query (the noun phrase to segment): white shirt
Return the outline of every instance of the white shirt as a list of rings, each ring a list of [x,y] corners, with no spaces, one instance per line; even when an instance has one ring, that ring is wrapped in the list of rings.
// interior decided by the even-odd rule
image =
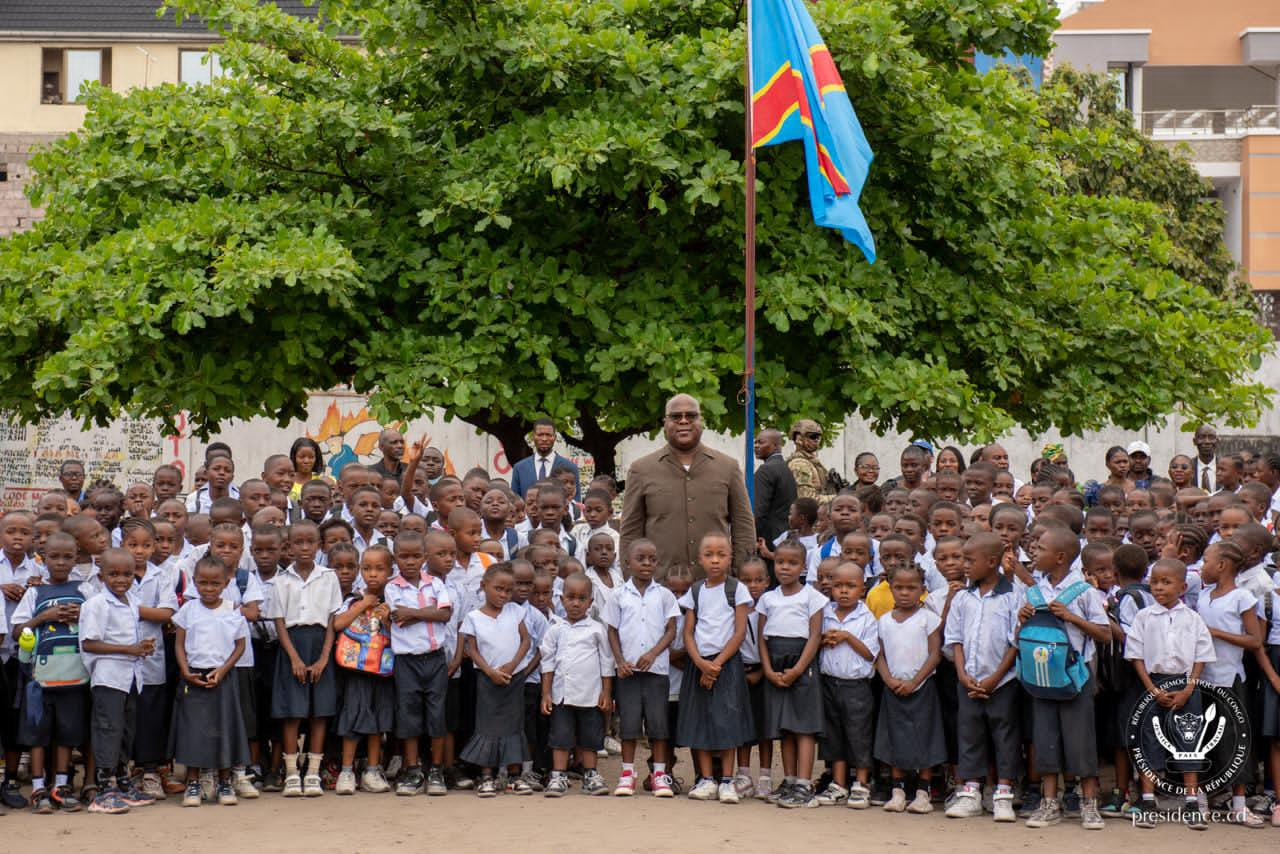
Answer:
[[[232,655],[237,640],[243,638],[245,642],[245,655],[249,650],[249,630],[248,623],[240,612],[222,600],[222,606],[211,609],[206,607],[199,601],[186,602],[173,619],[174,624],[186,630],[185,646],[189,668],[202,670],[221,667]]]
[[[1254,595],[1244,588],[1238,587],[1216,598],[1212,595],[1216,585],[1209,585],[1204,588],[1197,602],[1197,612],[1207,627],[1234,634],[1244,633],[1242,613],[1257,607],[1258,601]],[[1212,639],[1216,658],[1204,667],[1201,677],[1206,683],[1231,688],[1236,678],[1244,679],[1243,648],[1218,639]]]
[[[814,587],[803,584],[796,593],[788,595],[779,587],[766,591],[757,602],[755,610],[765,617],[763,635],[767,638],[810,638],[810,619],[821,612],[829,600]]]
[[[585,562],[589,542],[596,534],[603,533],[609,535],[613,541],[615,555],[614,568],[618,567],[618,561],[620,553],[620,533],[606,523],[598,528],[591,528],[585,521],[575,524],[570,533],[576,544],[576,556]]]
[[[171,574],[149,563],[142,580],[136,579],[129,595],[134,598],[136,606],[151,608],[171,609],[176,613],[179,607]],[[141,660],[142,685],[163,685],[166,681],[166,664],[163,634],[163,624],[140,619],[139,639],[152,639],[156,645],[156,652]]]
[[[1123,630],[1127,633],[1133,621],[1141,610],[1155,604],[1155,599],[1148,591],[1137,589],[1133,591],[1141,602],[1141,606],[1135,601],[1134,597],[1126,593],[1121,597],[1119,588],[1114,593],[1118,603],[1116,609],[1117,622]]]
[[[205,485],[195,490],[187,496],[186,505],[188,513],[209,513],[213,500],[209,495],[209,487]],[[228,484],[228,497],[239,499],[239,487],[234,484]]]
[[[471,595],[464,585],[445,579],[444,583],[452,604],[450,620],[444,626],[443,648],[451,662],[459,644],[459,631],[465,617],[480,604]],[[460,667],[451,678],[456,679],[461,678],[462,670]]]
[[[436,577],[423,572],[416,585],[398,574],[390,580],[384,590],[384,601],[392,610],[401,606],[413,609],[430,608],[447,608],[452,610],[453,603],[445,583]],[[448,619],[441,622],[416,622],[402,627],[391,620],[390,630],[392,649],[395,654],[428,654],[443,648],[446,638]]]
[[[465,567],[455,562],[455,567],[446,578],[466,588],[468,592],[477,602],[477,606],[484,601],[481,591],[481,585],[485,573],[489,565],[480,555],[480,552],[473,552],[470,557],[468,563]]]
[[[1017,612],[1025,602],[1008,579],[1001,577],[989,592],[983,594],[975,584],[956,592],[951,602],[944,633],[944,644],[949,647],[960,645],[966,674],[980,681],[989,677],[998,669],[1009,649],[1015,642],[1019,625]],[[1015,668],[1010,667],[997,686],[1003,686],[1015,677]]]
[[[524,620],[524,609],[516,603],[508,602],[496,617],[489,616],[477,607],[465,616],[459,631],[460,635],[468,635],[475,638],[480,657],[494,669],[502,667],[514,658],[520,644],[519,624]]]
[[[1149,674],[1174,675],[1189,675],[1197,662],[1215,662],[1216,654],[1214,642],[1204,621],[1196,611],[1179,602],[1171,609],[1157,603],[1144,608],[1137,613],[1127,634],[1124,655],[1126,659],[1141,659]]]
[[[823,612],[822,631],[839,630],[848,632],[864,644],[873,657],[872,661],[865,659],[846,642],[832,647],[823,647],[820,652],[820,672],[824,675],[840,679],[870,679],[874,672],[874,657],[880,653],[879,629],[876,618],[863,602],[859,602],[855,608],[842,619],[837,614],[838,605],[833,601],[826,605]]]
[[[331,569],[315,566],[305,582],[292,563],[288,568],[277,571],[271,597],[266,606],[266,619],[283,618],[286,628],[304,625],[326,626],[343,601],[336,573]]]
[[[1262,561],[1253,566],[1239,572],[1236,578],[1236,586],[1247,590],[1258,600],[1275,590],[1275,584],[1271,576],[1267,571],[1266,562]]]
[[[739,648],[739,653],[745,665],[761,665],[761,660],[759,650],[759,625],[762,614],[754,608],[747,613],[746,630],[743,640]]]
[[[620,649],[626,662],[632,665],[659,642],[671,620],[679,616],[679,608],[675,596],[669,590],[655,582],[650,582],[642,594],[632,580],[627,580],[611,598],[602,616],[603,622],[618,631]],[[660,675],[668,675],[670,668],[669,650],[665,649],[655,658],[648,672]]]
[[[669,690],[668,696],[669,700],[678,700],[681,691],[685,670],[681,667],[671,667],[668,674]],[[675,638],[672,643],[670,649],[684,650],[683,637],[683,628],[685,616],[683,610],[677,618]]]
[[[353,544],[361,557],[368,548],[374,545],[383,545],[390,549],[394,549],[394,544],[392,540],[375,527],[368,541],[353,524],[354,533],[353,538]],[[358,574],[357,578],[361,578]]]
[[[882,651],[890,674],[898,679],[913,680],[929,656],[929,637],[942,625],[939,617],[928,609],[920,607],[904,621],[900,622],[894,619],[893,610],[885,614],[877,621]]]
[[[1068,611],[1096,625],[1109,628],[1110,622],[1105,609],[1105,598],[1101,592],[1091,586],[1068,604]],[[1055,586],[1047,575],[1037,578],[1037,584],[1046,603],[1052,603],[1059,594],[1077,582],[1085,582],[1083,574],[1075,569],[1066,573],[1059,584]],[[1087,663],[1093,660],[1095,653],[1094,642],[1078,627],[1070,623],[1064,623],[1072,648],[1081,651],[1083,660]]]
[[[695,607],[693,595],[696,584],[678,601],[679,607],[696,612],[694,639],[699,654],[704,658],[713,657],[723,650],[734,634],[736,606],[752,605],[751,597],[745,584],[738,582],[734,599],[734,608],[728,605],[723,582],[715,586],[705,586],[700,590],[698,603]]]
[[[530,667],[536,654],[540,651],[540,645],[549,627],[549,620],[534,606],[530,602],[518,603],[524,610],[524,623],[530,639],[530,649],[520,664],[518,670],[522,671]],[[526,678],[526,684],[540,684],[541,680],[540,668],[534,668]]]
[[[613,657],[609,647],[604,626],[590,617],[584,617],[576,622],[556,618],[552,620],[542,640],[540,647],[542,658],[541,667],[543,674],[552,673],[551,698],[554,704],[580,707],[594,707],[599,702],[603,678],[612,677],[615,671]]]
[[[273,620],[266,617],[266,602],[272,597],[276,578],[279,573],[279,568],[270,578],[263,578],[257,569],[253,570],[252,575],[256,580],[263,596],[259,620],[250,624],[251,637],[270,642],[278,641],[277,631]]]
[[[98,641],[118,645],[133,645],[142,640],[136,600],[129,596],[122,602],[107,590],[85,601],[80,611],[79,634],[84,662],[90,674],[91,687],[103,686],[128,693],[133,689],[141,690],[141,658],[122,654],[92,654],[84,651],[85,641]]]
[[[611,567],[607,572],[612,586],[606,586],[598,570],[588,566],[584,571],[591,583],[593,599],[589,614],[594,619],[603,621],[604,610],[624,584],[622,572],[615,567]]]
[[[29,577],[42,577],[40,566],[31,558],[26,556],[15,568],[6,555],[0,552],[0,584],[14,584],[27,585]],[[0,628],[3,635],[0,639],[0,661],[7,661],[16,650],[16,640],[12,632]],[[4,628],[12,624],[14,612],[18,602],[4,598]]]

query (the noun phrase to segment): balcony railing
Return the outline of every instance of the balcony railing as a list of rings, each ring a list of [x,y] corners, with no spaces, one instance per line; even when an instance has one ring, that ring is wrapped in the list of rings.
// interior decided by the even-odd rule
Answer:
[[[1255,131],[1269,131],[1280,132],[1280,105],[1256,105],[1246,108],[1219,110],[1166,110],[1142,112],[1141,119],[1143,133],[1158,138],[1221,137],[1242,136]]]

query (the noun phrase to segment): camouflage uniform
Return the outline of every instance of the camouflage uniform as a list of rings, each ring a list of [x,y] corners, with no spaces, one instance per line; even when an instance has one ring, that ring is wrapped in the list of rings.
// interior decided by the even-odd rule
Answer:
[[[816,456],[797,449],[786,462],[796,482],[797,497],[819,499],[823,497],[827,490],[827,469],[817,460]]]

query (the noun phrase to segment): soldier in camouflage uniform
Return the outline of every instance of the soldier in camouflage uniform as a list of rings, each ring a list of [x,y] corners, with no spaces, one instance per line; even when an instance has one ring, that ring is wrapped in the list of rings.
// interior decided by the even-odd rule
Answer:
[[[794,423],[789,433],[796,451],[787,459],[787,464],[795,479],[797,490],[797,497],[819,499],[826,498],[829,489],[827,468],[817,459],[817,452],[822,440],[822,430],[818,423],[812,420],[804,419]]]

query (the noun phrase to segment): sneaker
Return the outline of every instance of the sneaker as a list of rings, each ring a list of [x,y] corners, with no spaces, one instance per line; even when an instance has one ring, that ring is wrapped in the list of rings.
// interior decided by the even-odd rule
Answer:
[[[846,805],[850,809],[863,810],[871,806],[870,793],[867,787],[860,783],[856,782],[851,785],[849,790]]]
[[[497,783],[493,776],[486,775],[481,778],[479,782],[475,787],[476,795],[481,798],[491,798],[497,796]]]
[[[717,794],[717,783],[711,778],[700,778],[688,794],[688,798],[696,800],[704,801],[716,799]]]
[[[773,790],[771,778],[762,775],[758,779],[752,795],[755,799],[764,800],[768,800]]]
[[[159,774],[154,772],[148,772],[143,774],[140,787],[141,791],[151,796],[156,800],[164,800],[167,796],[163,782]]]
[[[341,770],[337,779],[335,787],[335,793],[339,795],[354,795],[358,784],[353,770]]]
[[[1131,821],[1134,827],[1142,829],[1154,829],[1158,823],[1158,814],[1155,802],[1143,800],[1141,807],[1135,807],[1131,812]]]
[[[787,798],[779,801],[777,805],[785,809],[801,809],[816,808],[821,806],[811,785],[799,784],[793,787]]]
[[[633,771],[623,771],[619,778],[618,783],[613,792],[613,795],[619,797],[629,797],[635,794],[635,780],[636,776]]]
[[[1204,831],[1208,829],[1208,824],[1204,815],[1199,809],[1197,804],[1197,809],[1184,810],[1183,815],[1183,823],[1189,829],[1199,831]]]
[[[950,805],[946,807],[944,815],[949,818],[969,818],[982,816],[983,812],[980,796],[977,790],[970,790],[965,787],[956,792]]]
[[[434,796],[443,796],[447,795],[447,787],[442,769],[438,766],[431,766],[427,771],[425,790],[427,795]]]
[[[384,775],[383,769],[379,766],[369,766],[363,773],[361,777],[361,787],[365,792],[372,793],[385,793],[390,791],[390,786]]]
[[[1084,830],[1100,830],[1104,828],[1104,821],[1098,809],[1097,797],[1085,797],[1081,799],[1081,824]]]
[[[61,786],[56,786],[49,792],[49,796],[55,808],[67,812],[77,812],[81,810],[82,806],[82,802],[76,798],[70,785],[65,784]]]
[[[20,793],[20,783],[15,779],[6,779],[0,789],[0,803],[11,809],[22,809],[28,806],[28,799]]]
[[[1063,794],[1061,800],[1061,807],[1064,818],[1073,818],[1081,816],[1081,796],[1077,787],[1069,787]]]
[[[651,793],[654,797],[665,798],[672,798],[675,793],[672,778],[666,772],[651,775],[650,786]]]
[[[1013,796],[1012,792],[998,792],[993,795],[992,804],[992,810],[994,817],[994,821],[1002,823],[1009,822],[1015,822],[1017,818],[1013,805]]]
[[[781,800],[789,795],[795,783],[789,783],[784,780],[782,784],[770,792],[765,799],[767,803],[776,805]]]
[[[723,804],[738,804],[740,800],[737,790],[732,781],[728,781],[719,783],[717,795],[719,802]]]
[[[42,815],[54,814],[55,807],[50,797],[48,790],[42,788],[38,790],[33,791],[30,800],[30,809],[33,814]]]
[[[1042,797],[1036,808],[1026,820],[1025,825],[1030,828],[1041,828],[1059,824],[1063,817],[1061,808],[1058,800],[1054,798]]]
[[[558,798],[567,794],[569,786],[567,777],[562,775],[553,775],[544,788],[543,793],[545,797]]]
[[[249,774],[244,771],[235,771],[233,774],[232,784],[235,792],[238,798],[247,799],[256,799],[260,797],[260,792],[254,784]]]
[[[233,806],[238,804],[238,798],[234,788],[229,780],[225,780],[220,782],[217,788],[217,795],[218,803],[223,806]]]
[[[322,780],[320,774],[308,774],[303,777],[302,794],[306,797],[315,797],[323,795],[324,790]]]
[[[582,792],[587,795],[596,796],[609,795],[609,789],[604,779],[596,769],[592,769],[585,772],[582,784]]]
[[[735,775],[732,780],[735,789],[740,798],[750,798],[755,787],[749,775]]]
[[[1118,789],[1112,789],[1110,794],[1106,798],[1102,799],[1099,805],[1099,813],[1106,818],[1118,818],[1123,817],[1126,800],[1124,794]]]
[[[122,781],[118,782],[116,788],[116,793],[129,807],[143,807],[155,804],[156,798],[138,789],[131,778],[125,776]]]
[[[892,796],[892,788],[889,783],[879,780],[875,780],[871,786],[869,798],[870,805],[875,806],[882,806],[888,802]]]
[[[387,764],[385,772],[386,777],[390,780],[396,780],[404,769],[402,757],[398,755],[392,757]]]
[[[845,788],[832,781],[821,793],[816,795],[815,798],[820,806],[837,806],[846,802],[848,798],[849,792]]]
[[[299,797],[303,796],[303,786],[301,776],[295,773],[286,775],[284,782],[282,791],[284,797],[288,798]]]
[[[93,800],[88,808],[88,812],[102,814],[121,814],[129,812],[130,807],[119,795],[115,790],[101,791]]]
[[[420,766],[409,766],[400,776],[396,784],[395,793],[399,796],[413,796],[424,792],[424,777]]]
[[[883,805],[883,809],[888,812],[896,812],[900,813],[905,811],[907,807],[907,801],[905,789],[896,785],[892,790],[890,797]]]
[[[604,749],[607,755],[619,755],[621,752],[621,745],[620,741],[612,736],[605,736],[603,741],[604,745]]]
[[[266,772],[263,776],[262,792],[277,793],[283,791],[284,787],[284,782],[281,774],[274,770]]]
[[[166,795],[175,794],[181,794],[185,793],[186,787],[186,781],[176,776],[171,768],[166,770],[162,776],[162,784]],[[278,787],[275,791],[279,791]]]
[[[182,807],[197,807],[201,806],[202,800],[202,792],[200,784],[197,780],[193,780],[188,783],[183,796],[182,803]]]
[[[454,783],[455,788],[459,790],[470,790],[474,788],[476,784],[474,779],[464,766],[459,765],[455,766],[454,775],[455,780]]]
[[[922,789],[918,789],[915,796],[906,809],[908,813],[917,814],[927,814],[933,812],[934,809],[930,792]]]
[[[1018,818],[1026,819],[1031,817],[1039,807],[1042,802],[1043,798],[1042,792],[1038,786],[1034,787],[1029,786],[1024,790],[1021,801],[1022,802],[1017,814]]]
[[[1267,822],[1263,817],[1250,810],[1246,807],[1242,810],[1232,811],[1229,816],[1229,820],[1233,823],[1239,826],[1252,829],[1257,829],[1266,826]]]
[[[507,790],[510,794],[526,796],[532,795],[534,791],[527,781],[521,776],[509,779]]]

